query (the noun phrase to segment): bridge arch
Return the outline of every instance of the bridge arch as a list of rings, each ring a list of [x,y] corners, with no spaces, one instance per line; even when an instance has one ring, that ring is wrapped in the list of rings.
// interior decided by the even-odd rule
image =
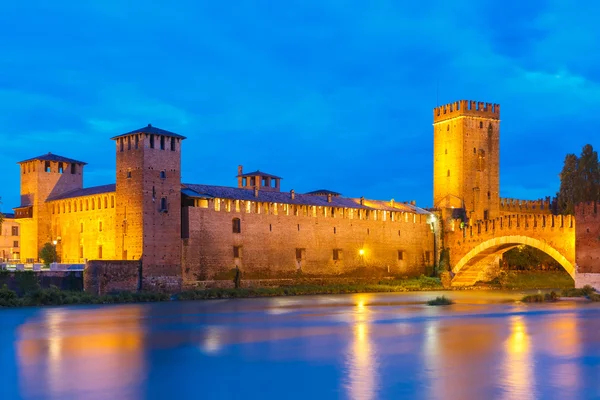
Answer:
[[[483,260],[487,259],[491,260],[509,250],[520,245],[527,245],[540,250],[555,259],[569,274],[575,280],[576,269],[573,262],[568,259],[560,252],[546,242],[528,236],[514,235],[512,236],[505,236],[493,238],[478,244],[459,260],[452,270],[454,274],[458,274],[462,270]]]

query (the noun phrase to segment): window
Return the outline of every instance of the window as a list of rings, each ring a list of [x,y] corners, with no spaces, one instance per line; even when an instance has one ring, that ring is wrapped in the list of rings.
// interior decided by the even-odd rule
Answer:
[[[114,196],[111,196],[111,208],[114,208]]]
[[[162,197],[161,199],[160,206],[160,211],[163,212],[167,212],[168,210],[167,198],[166,197]]]
[[[80,223],[80,233],[83,233],[84,231],[84,224],[82,223]]]
[[[333,233],[336,234],[337,232],[336,231],[336,227],[333,228]]]
[[[45,161],[45,165],[44,170],[46,172],[51,172],[50,162],[49,161]]]
[[[447,173],[447,177],[450,177],[450,170],[448,170]]]
[[[99,221],[99,231],[102,232],[103,228],[103,226],[102,221]]]
[[[333,249],[333,259],[334,261],[341,260],[342,258],[342,249]]]
[[[121,138],[119,140],[119,148],[120,152],[123,152],[124,148],[124,140],[125,139]]]
[[[150,148],[152,148],[153,150],[154,146],[154,135],[151,134],[150,137]]]
[[[108,207],[108,198],[106,197],[104,197],[104,208],[107,209]]]
[[[397,253],[398,260],[400,261],[404,260],[404,251],[402,250],[398,250]]]
[[[431,261],[431,253],[430,251],[426,251],[425,254],[425,261],[426,263],[430,263]]]
[[[131,170],[128,170],[126,173],[126,178],[129,179],[132,177],[132,173]]]
[[[17,226],[12,226],[11,228],[11,232],[12,236],[18,236],[19,234],[19,227]]]
[[[79,251],[79,255],[80,259],[83,259],[84,257],[84,250],[83,246],[80,246]]]
[[[64,167],[62,162],[59,162],[58,165],[58,171],[61,175],[64,171]]]
[[[76,164],[72,163],[71,166],[71,174],[76,174]]]
[[[475,146],[473,149],[473,153],[476,154],[476,151],[477,153]]]
[[[299,261],[305,259],[305,249],[303,248],[296,248],[295,251],[296,255],[296,259]]]
[[[165,138],[164,136],[160,136],[160,148],[161,150],[165,150]]]
[[[241,258],[241,246],[233,246],[233,257],[236,258]]]
[[[127,149],[130,150],[131,150],[131,137],[128,137],[127,140],[128,144],[127,142]]]
[[[98,246],[98,258],[101,259],[102,259],[102,246],[100,246],[102,245]]]
[[[136,135],[135,138],[135,149],[138,149],[139,145],[139,135]]]
[[[272,231],[272,224],[269,224],[269,231]]]
[[[160,172],[160,178],[162,179],[166,179],[166,172],[167,171],[163,170],[161,171]]]
[[[172,137],[170,143],[170,145],[171,151],[175,151],[176,149],[175,142],[175,138]]]
[[[479,126],[481,128],[483,128],[483,123],[481,120]]]
[[[235,233],[241,233],[241,222],[239,218],[233,218],[232,221],[232,232]]]
[[[20,247],[19,246],[19,241],[14,241],[13,243],[13,247],[16,248]]]

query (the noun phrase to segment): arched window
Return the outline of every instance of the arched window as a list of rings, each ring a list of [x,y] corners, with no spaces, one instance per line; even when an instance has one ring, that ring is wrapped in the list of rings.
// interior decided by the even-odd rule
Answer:
[[[450,177],[450,170],[448,170],[447,173],[447,177]]]
[[[233,218],[232,221],[232,232],[235,233],[241,233],[241,222],[239,218]]]

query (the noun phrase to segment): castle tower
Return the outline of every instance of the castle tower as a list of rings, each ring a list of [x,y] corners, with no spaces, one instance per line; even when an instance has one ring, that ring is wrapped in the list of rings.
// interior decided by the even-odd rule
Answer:
[[[19,162],[21,171],[21,180],[20,185],[21,203],[19,207],[15,208],[15,218],[19,220],[21,227],[21,260],[27,262],[37,261],[39,257],[39,251],[45,243],[58,239],[51,236],[50,210],[45,203],[48,199],[83,187],[83,168],[86,163],[49,153],[44,155]]]
[[[148,271],[159,269],[181,269],[181,142],[186,137],[148,125],[149,126],[111,138],[116,141],[116,216],[115,239],[116,259],[135,260],[143,258],[143,268]]]
[[[500,106],[496,104],[462,100],[457,102],[434,108],[434,207],[444,210],[451,209],[464,209],[471,222],[499,216],[499,138]]]

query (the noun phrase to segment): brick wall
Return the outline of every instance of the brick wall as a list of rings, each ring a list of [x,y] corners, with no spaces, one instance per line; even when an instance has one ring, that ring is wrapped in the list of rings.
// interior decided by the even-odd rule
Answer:
[[[576,206],[575,214],[576,224],[576,262],[579,273],[600,273],[600,203],[583,203]]]
[[[287,276],[300,270],[305,274],[336,275],[366,266],[389,268],[392,274],[421,274],[426,264],[433,264],[433,234],[426,220],[428,216],[409,213],[400,213],[396,221],[364,220],[325,216],[319,206],[316,215],[285,215],[282,204],[278,204],[277,216],[271,204],[267,212],[265,204],[252,204],[250,213],[242,212],[228,212],[224,207],[219,211],[215,211],[211,200],[209,208],[189,207],[189,239],[184,239],[182,262],[184,281],[192,281],[210,279],[231,269],[237,264],[245,274],[252,276],[261,271],[263,277]],[[232,233],[232,218],[239,218],[241,222],[241,233]],[[234,258],[234,246],[240,246],[240,258]],[[334,260],[334,249],[341,249],[338,260]],[[302,259],[298,262],[296,249],[302,249]],[[403,252],[401,261],[398,255],[399,250]],[[360,249],[364,249],[364,256],[359,254]],[[428,252],[430,260],[425,259]]]
[[[84,273],[84,290],[92,294],[101,295],[112,292],[125,291],[137,291],[139,287],[140,272],[141,264],[139,261],[99,261],[95,260],[86,262]]]

